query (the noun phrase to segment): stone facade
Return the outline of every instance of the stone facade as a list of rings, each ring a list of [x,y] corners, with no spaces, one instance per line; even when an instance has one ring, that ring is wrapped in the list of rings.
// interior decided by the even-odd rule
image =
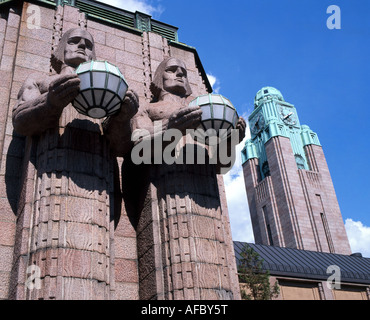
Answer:
[[[277,300],[348,300],[370,300],[370,292],[369,287],[353,284],[342,285],[341,289],[329,289],[326,281],[317,281],[298,278],[279,277],[271,276],[270,281],[272,283],[279,282],[280,292],[279,296],[274,299]]]
[[[130,88],[138,94],[140,101],[149,102],[151,98],[150,85],[154,73],[161,61],[170,56],[181,59],[187,66],[188,78],[194,97],[208,92],[194,51],[183,45],[172,45],[163,37],[155,33],[121,28],[86,18],[77,8],[65,5],[56,8],[37,6],[42,16],[40,28],[30,28],[27,24],[29,2],[17,3],[1,13],[0,24],[0,109],[0,299],[207,299],[240,299],[236,269],[222,178],[214,173],[209,192],[200,202],[206,208],[211,208],[205,216],[196,213],[197,207],[190,197],[179,198],[183,186],[176,183],[181,176],[181,169],[174,177],[169,171],[165,174],[175,179],[165,187],[170,189],[150,197],[160,186],[158,172],[153,171],[150,175],[153,179],[145,206],[154,206],[150,199],[161,202],[155,207],[166,212],[165,218],[154,219],[151,210],[145,211],[137,226],[122,200],[122,158],[111,157],[108,145],[102,133],[100,120],[93,120],[81,115],[71,106],[65,108],[59,122],[59,127],[41,135],[24,137],[13,131],[12,110],[16,103],[21,86],[30,74],[46,77],[55,73],[50,66],[50,57],[63,33],[72,28],[86,29],[94,38],[97,58],[115,64],[125,76]],[[28,280],[41,276],[40,290],[33,287]],[[194,188],[201,183],[202,176],[194,172]],[[143,237],[148,227],[153,233],[150,239]],[[163,282],[150,278],[156,272]],[[174,205],[178,210],[176,215],[171,215]],[[36,271],[29,266],[37,266]]]

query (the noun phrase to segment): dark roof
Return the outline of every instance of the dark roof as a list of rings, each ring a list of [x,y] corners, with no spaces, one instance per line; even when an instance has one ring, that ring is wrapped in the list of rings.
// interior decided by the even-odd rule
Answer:
[[[341,272],[341,282],[353,283],[370,284],[370,258],[360,257],[345,255],[319,252],[278,247],[255,244],[234,241],[234,247],[237,265],[239,266],[241,257],[240,253],[245,245],[250,247],[259,254],[263,261],[263,269],[270,272],[271,275],[278,276],[284,276],[298,278],[321,280],[327,280],[332,273],[327,273],[328,267],[334,265],[339,267]]]

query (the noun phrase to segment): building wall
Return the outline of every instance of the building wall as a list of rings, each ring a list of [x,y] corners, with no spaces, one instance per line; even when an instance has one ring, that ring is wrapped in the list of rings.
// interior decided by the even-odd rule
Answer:
[[[302,184],[312,190],[308,192],[309,202],[314,213],[319,241],[323,251],[328,252],[339,253],[348,255],[351,254],[351,250],[340,209],[334,186],[322,147],[317,145],[307,145],[305,150],[311,171],[304,170],[301,172],[302,180]]]
[[[342,284],[340,289],[329,289],[325,281],[319,281],[303,279],[272,277],[272,281],[277,280],[280,287],[280,294],[278,300],[370,300],[369,291],[369,287],[365,285],[347,284]]]
[[[154,33],[127,30],[87,19],[77,8],[67,6],[55,8],[36,6],[41,13],[40,26],[32,29],[28,24],[30,15],[26,10],[31,4],[25,2],[1,13],[0,24],[0,151],[0,288],[0,299],[9,298],[9,287],[13,288],[13,296],[18,299],[25,299],[25,287],[27,262],[28,242],[31,230],[30,217],[33,204],[32,191],[26,188],[21,189],[25,181],[32,182],[35,177],[35,168],[32,159],[35,150],[26,149],[26,138],[18,135],[12,129],[12,109],[16,102],[18,92],[24,81],[32,72],[42,77],[50,75],[53,71],[50,64],[51,52],[55,49],[62,34],[68,29],[78,27],[87,29],[93,36],[95,41],[97,58],[108,61],[118,66],[128,82],[130,88],[137,92],[141,101],[149,101],[151,97],[149,88],[154,72],[159,64],[165,57],[172,56],[182,59],[187,64],[189,81],[195,97],[207,91],[193,52],[187,48],[169,45],[166,39]],[[112,237],[113,250],[112,255],[112,272],[111,297],[117,299],[139,299],[138,276],[138,263],[136,233],[125,211],[124,206],[121,206],[121,214]],[[115,170],[119,170],[123,160],[118,158]],[[13,274],[13,285],[9,285]],[[21,240],[16,243],[16,238]],[[120,193],[120,189],[114,191]]]
[[[273,298],[272,300],[370,300],[370,287],[365,285],[351,284],[342,284],[340,289],[330,289],[325,281],[317,280],[312,280],[300,278],[272,276],[270,278],[270,285],[273,286],[277,280],[279,286],[280,292],[278,296]],[[250,292],[246,284],[240,282],[240,289],[248,293]]]
[[[245,182],[253,228],[256,243],[324,252],[347,254],[351,252],[343,221],[328,167],[321,146],[311,145],[305,147],[310,170],[298,170],[289,138],[277,136],[267,141],[265,145],[267,158],[271,174],[261,181],[259,175],[258,168],[260,164],[257,158],[250,159],[243,166]]]

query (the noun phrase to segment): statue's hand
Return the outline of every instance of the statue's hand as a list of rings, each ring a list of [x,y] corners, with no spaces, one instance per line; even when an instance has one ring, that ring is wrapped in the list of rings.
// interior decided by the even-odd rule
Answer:
[[[246,123],[244,119],[245,118],[239,117],[236,127],[237,130],[239,130],[239,144],[244,139],[246,130]]]
[[[195,129],[199,126],[201,118],[202,112],[201,108],[198,106],[194,106],[196,107],[186,107],[174,112],[170,117],[168,122],[167,129],[178,129],[184,134],[186,133],[186,129]]]
[[[122,104],[121,107],[120,116],[122,116],[128,119],[132,118],[137,112],[139,108],[139,98],[136,92],[132,90],[129,89],[126,94]]]
[[[62,75],[58,77],[50,83],[48,93],[48,102],[51,106],[56,107],[63,108],[73,101],[74,98],[78,95],[80,87],[80,80],[76,74],[68,74],[66,75]]]

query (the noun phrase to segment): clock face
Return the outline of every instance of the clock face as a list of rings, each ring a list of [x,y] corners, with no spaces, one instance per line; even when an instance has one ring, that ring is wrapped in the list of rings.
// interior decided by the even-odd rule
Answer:
[[[261,131],[264,129],[265,124],[265,120],[262,113],[258,113],[251,121],[251,132],[256,135]]]
[[[297,123],[297,119],[293,109],[289,108],[286,108],[282,106],[280,106],[280,115],[281,119],[285,124],[290,125],[296,125]]]

